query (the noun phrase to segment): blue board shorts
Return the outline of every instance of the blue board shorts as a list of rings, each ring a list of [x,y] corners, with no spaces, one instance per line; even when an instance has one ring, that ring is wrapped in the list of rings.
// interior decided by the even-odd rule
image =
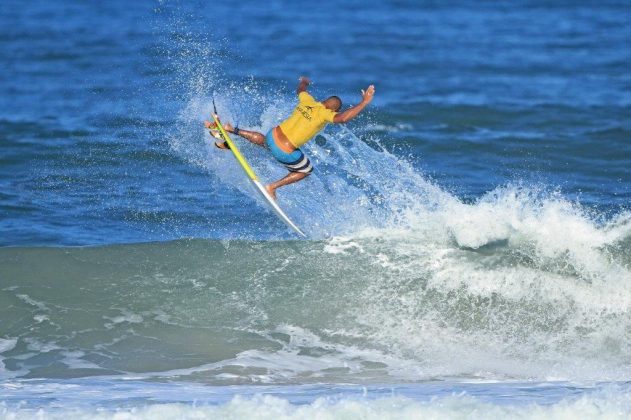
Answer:
[[[288,153],[279,148],[274,138],[273,129],[271,129],[266,136],[266,144],[272,153],[273,156],[280,162],[291,172],[298,172],[308,174],[314,171],[310,161],[306,156],[299,148],[290,153]]]

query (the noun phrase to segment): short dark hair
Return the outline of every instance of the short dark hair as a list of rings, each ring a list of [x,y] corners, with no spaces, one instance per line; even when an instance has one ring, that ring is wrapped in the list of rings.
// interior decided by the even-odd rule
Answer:
[[[338,110],[341,109],[342,105],[342,101],[339,97],[334,95],[335,96],[331,96],[326,100],[328,100],[332,99],[337,101],[339,104],[336,110],[336,111],[340,111]]]

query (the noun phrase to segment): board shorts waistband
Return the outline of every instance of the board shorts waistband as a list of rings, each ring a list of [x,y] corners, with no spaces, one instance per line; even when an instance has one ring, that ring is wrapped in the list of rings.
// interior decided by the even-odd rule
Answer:
[[[266,134],[266,144],[272,153],[275,159],[282,163],[290,172],[298,172],[308,174],[314,171],[310,161],[299,147],[290,153],[283,151],[277,144],[272,129]]]

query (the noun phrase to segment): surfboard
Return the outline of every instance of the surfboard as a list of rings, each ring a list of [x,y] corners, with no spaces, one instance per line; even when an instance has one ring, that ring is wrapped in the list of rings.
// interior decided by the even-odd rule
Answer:
[[[233,141],[225,130],[221,123],[215,110],[211,115],[219,131],[221,138],[226,142],[227,142],[233,155],[257,190],[265,200],[269,206],[277,216],[281,220],[291,229],[301,237],[307,237],[301,230],[286,214],[279,206],[277,202],[273,199],[259,180],[256,174]]]

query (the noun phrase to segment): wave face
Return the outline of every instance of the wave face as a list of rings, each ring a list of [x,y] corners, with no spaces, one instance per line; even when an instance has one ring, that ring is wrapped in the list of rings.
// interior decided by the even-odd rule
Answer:
[[[622,217],[600,227],[563,200],[535,202],[511,189],[470,206],[455,202],[441,211],[401,215],[411,222],[408,229],[367,229],[361,234],[321,241],[228,241],[194,240],[85,248],[0,248],[0,373],[6,378],[62,378],[101,375],[131,375],[138,378],[166,378],[215,384],[343,382],[378,383],[451,378],[562,380],[625,380],[631,376],[631,288],[629,218]]]

